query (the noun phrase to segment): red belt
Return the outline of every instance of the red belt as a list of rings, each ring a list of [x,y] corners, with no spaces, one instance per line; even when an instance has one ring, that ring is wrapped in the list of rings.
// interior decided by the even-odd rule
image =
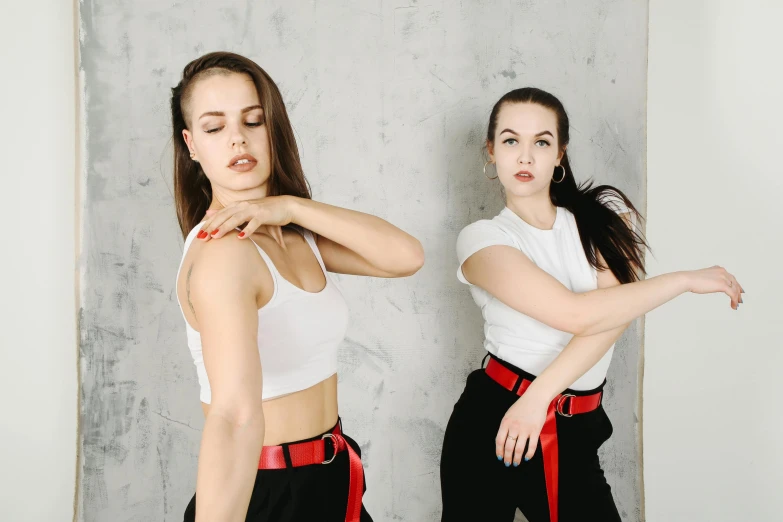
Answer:
[[[349,494],[345,522],[359,522],[361,512],[363,489],[363,469],[360,457],[346,441],[342,434],[339,423],[332,432],[324,434],[321,439],[308,442],[296,443],[283,446],[264,446],[259,462],[259,469],[282,469],[290,467],[298,467],[310,465],[331,463],[339,452],[347,451],[349,455],[350,472],[349,477]],[[331,458],[326,459],[326,438],[331,440],[334,451]],[[285,453],[286,446],[291,460],[286,461]]]
[[[558,454],[558,447],[555,412],[567,418],[577,414],[592,412],[600,406],[603,392],[598,392],[591,395],[583,396],[576,396],[568,393],[560,394],[549,404],[546,420],[539,436],[544,464],[544,471],[550,516],[550,522],[558,522],[558,473],[559,469]],[[533,382],[524,378],[491,357],[486,368],[487,375],[506,389],[522,396]]]

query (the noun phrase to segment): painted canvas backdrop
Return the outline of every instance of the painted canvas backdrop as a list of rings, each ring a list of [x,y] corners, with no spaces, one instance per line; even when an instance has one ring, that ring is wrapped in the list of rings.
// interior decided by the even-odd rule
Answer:
[[[438,464],[445,425],[467,375],[482,359],[481,317],[466,288],[456,281],[455,241],[460,228],[503,208],[499,185],[482,177],[482,142],[491,105],[511,88],[534,85],[558,94],[568,108],[573,125],[570,155],[578,178],[616,184],[644,209],[644,156],[647,2],[632,0],[454,2],[352,1],[327,2],[164,0],[137,2],[82,0],[79,5],[80,68],[83,136],[81,194],[80,319],[81,418],[78,507],[79,521],[179,520],[194,489],[202,415],[199,408],[196,375],[185,344],[184,324],[176,303],[174,281],[182,247],[172,200],[169,95],[186,63],[207,51],[230,50],[252,57],[273,76],[284,95],[316,199],[380,215],[419,237],[426,248],[427,266],[411,279],[391,280],[339,277],[352,311],[352,325],[340,352],[340,406],[345,428],[362,444],[369,487],[364,501],[377,521],[438,519],[440,511]],[[616,431],[601,452],[624,521],[640,521],[636,431],[637,369],[641,340],[639,324],[634,324],[620,341],[610,371],[606,405]]]

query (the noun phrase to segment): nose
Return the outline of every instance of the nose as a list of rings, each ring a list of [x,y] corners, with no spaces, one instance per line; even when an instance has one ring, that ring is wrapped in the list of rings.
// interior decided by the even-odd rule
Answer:
[[[244,133],[244,130],[241,124],[239,125],[232,125],[232,130],[230,134],[230,144],[232,148],[240,146],[247,146],[247,138]]]
[[[521,164],[532,164],[532,155],[530,150],[528,146],[522,145],[520,144],[519,150],[518,163]]]

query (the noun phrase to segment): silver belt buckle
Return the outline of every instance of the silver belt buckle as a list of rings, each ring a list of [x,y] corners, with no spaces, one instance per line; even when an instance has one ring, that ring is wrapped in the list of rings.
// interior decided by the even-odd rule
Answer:
[[[338,443],[336,437],[331,433],[327,433],[322,436],[322,440],[325,440],[327,438],[331,439],[333,445],[334,451],[333,456],[328,460],[323,461],[322,464],[330,464],[335,458],[338,452]]]
[[[571,394],[562,394],[558,399],[556,403],[555,409],[557,413],[565,417],[571,417],[574,415],[569,413],[565,413],[562,408],[567,398],[574,398],[575,396]]]

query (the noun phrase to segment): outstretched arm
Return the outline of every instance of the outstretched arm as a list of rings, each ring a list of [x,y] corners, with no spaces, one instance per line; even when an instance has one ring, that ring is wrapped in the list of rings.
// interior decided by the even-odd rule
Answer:
[[[510,246],[493,245],[480,250],[468,258],[462,265],[462,273],[468,281],[484,289],[505,304],[518,311],[556,329],[581,336],[588,336],[617,329],[685,292],[704,293],[725,292],[731,299],[731,307],[735,309],[740,299],[741,287],[734,277],[723,268],[717,267],[694,271],[670,273],[633,283],[579,293],[572,292],[553,277],[538,267],[524,253]]]

